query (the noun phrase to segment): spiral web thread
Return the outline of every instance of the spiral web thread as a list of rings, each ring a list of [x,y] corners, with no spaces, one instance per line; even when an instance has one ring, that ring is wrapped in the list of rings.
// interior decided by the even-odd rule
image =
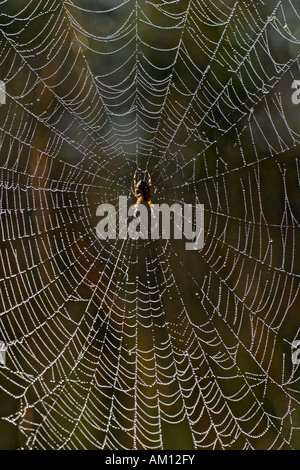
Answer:
[[[6,363],[0,366],[1,415],[16,447],[28,449],[299,449],[299,366],[292,361],[292,343],[298,338],[299,242],[299,108],[292,99],[294,81],[299,79],[299,1],[231,1],[59,0],[29,1],[0,1],[0,78],[6,85],[6,103],[0,106],[1,215],[0,288],[1,309],[0,338],[7,347]],[[119,195],[129,195],[136,168],[141,179],[148,168],[157,191],[153,203],[203,203],[205,208],[205,243],[201,251],[187,252],[181,240],[98,240],[95,229],[97,205],[105,202],[117,205]]]

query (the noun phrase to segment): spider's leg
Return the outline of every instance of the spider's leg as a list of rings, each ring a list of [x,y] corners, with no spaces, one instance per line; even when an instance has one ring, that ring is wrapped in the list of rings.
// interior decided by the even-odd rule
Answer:
[[[134,217],[136,217],[136,215],[138,208],[139,204],[142,202],[142,198],[140,197],[139,197],[135,205]]]
[[[157,191],[157,188],[156,187],[153,193],[154,195]]]
[[[137,188],[136,178],[137,170],[136,170],[134,174],[133,181],[134,179],[134,187]]]
[[[131,190],[133,194],[136,198],[140,197],[137,195],[136,194],[133,190],[132,186],[131,189]]]
[[[149,180],[148,183],[148,184],[150,188],[152,184],[151,179],[151,178],[150,174],[148,170],[146,170],[146,171],[148,175]]]
[[[155,206],[149,198],[148,203],[149,205],[152,213],[155,218],[154,208]]]

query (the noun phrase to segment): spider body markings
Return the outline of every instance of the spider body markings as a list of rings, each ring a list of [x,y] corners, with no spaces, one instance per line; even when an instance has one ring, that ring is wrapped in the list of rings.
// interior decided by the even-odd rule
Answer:
[[[134,217],[136,217],[136,214],[138,210],[138,207],[141,202],[145,202],[149,204],[150,207],[153,214],[154,214],[153,208],[153,204],[151,200],[151,185],[152,187],[151,177],[148,170],[145,171],[147,171],[148,179],[148,184],[147,182],[142,180],[138,181],[138,183],[137,184],[136,179],[137,169],[134,174],[133,180],[134,182],[134,191],[132,187],[131,186],[131,190],[133,194],[137,199],[134,212]],[[155,188],[153,195],[154,194],[155,194],[157,189]]]

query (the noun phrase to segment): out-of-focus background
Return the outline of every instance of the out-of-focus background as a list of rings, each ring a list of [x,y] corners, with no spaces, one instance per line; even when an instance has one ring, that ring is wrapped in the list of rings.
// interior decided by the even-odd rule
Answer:
[[[241,1],[49,0],[37,1],[9,0],[0,2],[0,244],[0,338],[3,349],[0,368],[0,449],[299,449],[299,369],[296,345],[299,338],[299,137],[300,131],[299,2],[295,0]],[[141,180],[149,170],[156,191],[153,204],[204,204],[205,240],[202,250],[186,251],[184,240],[99,240],[96,235],[97,207],[104,202],[117,206],[120,195],[135,202],[130,189],[136,169]]]

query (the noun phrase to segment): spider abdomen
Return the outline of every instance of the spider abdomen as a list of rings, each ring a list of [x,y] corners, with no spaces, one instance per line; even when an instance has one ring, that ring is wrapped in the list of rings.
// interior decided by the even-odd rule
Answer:
[[[148,201],[150,198],[150,188],[148,184],[144,181],[139,181],[137,185],[137,189],[139,193],[142,197],[144,201]]]
[[[134,182],[134,191],[132,187],[131,186],[131,190],[133,194],[137,199],[137,201],[135,205],[134,217],[136,217],[136,212],[137,214],[139,204],[143,201],[148,203],[151,209],[152,213],[154,213],[153,210],[153,206],[152,202],[150,198],[151,192],[151,177],[148,170],[146,170],[148,175],[149,180],[147,184],[145,181],[141,180],[137,183],[136,184],[136,179],[137,169],[134,174],[133,180]],[[156,192],[156,187],[154,193],[155,194]]]

